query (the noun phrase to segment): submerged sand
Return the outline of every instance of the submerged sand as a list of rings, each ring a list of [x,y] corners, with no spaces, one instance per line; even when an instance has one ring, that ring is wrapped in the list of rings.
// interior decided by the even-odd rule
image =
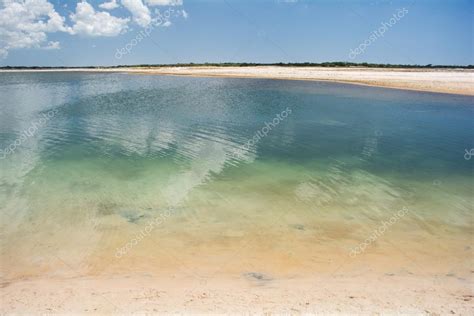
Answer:
[[[68,71],[121,72],[151,74],[208,77],[255,78],[296,80],[325,81],[367,85],[372,86],[432,92],[467,95],[474,95],[474,70],[466,69],[406,69],[398,68],[394,69],[353,67],[349,68],[302,67],[257,66],[245,67],[199,67],[164,67],[101,69],[83,69],[37,70],[25,70],[29,71]],[[11,70],[0,70],[0,72],[7,72]]]
[[[472,284],[474,270],[468,228],[456,227],[432,221],[426,231],[421,229],[416,219],[421,213],[408,215],[390,227],[388,231],[359,255],[352,256],[349,250],[373,230],[372,225],[360,235],[354,233],[354,227],[343,220],[322,219],[318,221],[306,218],[298,220],[290,213],[273,214],[275,223],[258,224],[256,217],[245,219],[245,215],[227,217],[232,223],[224,224],[205,214],[196,218],[182,215],[173,215],[126,253],[117,256],[116,250],[137,235],[144,225],[140,221],[134,224],[124,221],[117,213],[95,218],[92,223],[76,221],[76,229],[64,222],[62,231],[53,224],[30,232],[37,242],[33,242],[19,231],[18,238],[24,243],[4,244],[3,263],[7,268],[0,290],[2,300],[1,313],[123,313],[254,313],[385,314],[471,315],[474,311]],[[242,217],[242,226],[235,222]]]

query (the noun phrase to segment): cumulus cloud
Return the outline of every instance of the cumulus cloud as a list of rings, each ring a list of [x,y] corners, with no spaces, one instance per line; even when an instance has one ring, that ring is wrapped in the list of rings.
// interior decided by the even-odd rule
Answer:
[[[125,8],[130,11],[131,15],[132,13],[133,21],[135,22],[139,25],[143,27],[145,27],[149,25],[152,20],[151,17],[148,7],[143,4],[142,0],[122,0],[122,3]]]
[[[74,22],[70,33],[75,34],[94,37],[101,36],[115,36],[126,30],[129,19],[127,18],[120,18],[112,16],[107,12],[96,12],[92,6],[88,2],[84,1],[77,4],[76,8],[76,12],[70,15],[71,20]]]
[[[65,32],[69,29],[64,25],[65,20],[55,11],[54,6],[46,0],[27,0],[23,1],[3,0],[0,9],[0,57],[4,58],[8,56],[8,51],[12,49],[27,48],[46,48],[49,46],[44,46],[47,40],[46,32],[56,32],[60,31]]]
[[[119,7],[119,6],[116,1],[117,0],[110,0],[109,2],[105,2],[99,5],[100,8],[108,10],[111,10]]]
[[[85,0],[78,2],[74,12],[69,15],[72,24],[68,25],[64,17],[59,14],[48,0],[0,0],[0,59],[7,58],[9,50],[26,48],[59,49],[61,44],[56,41],[48,41],[47,33],[62,32],[70,34],[95,37],[104,36],[116,36],[127,31],[130,18],[124,17],[117,17],[99,9],[110,10],[120,7],[118,0],[102,0],[98,11]],[[135,23],[142,27],[146,27],[162,15],[152,16],[148,6],[176,6],[184,4],[182,0],[145,0],[146,6],[142,0],[121,0],[121,4],[131,13],[131,17]],[[181,15],[186,19],[187,13],[183,10],[179,10],[174,12],[175,16]],[[168,18],[162,25],[168,27],[171,23]]]

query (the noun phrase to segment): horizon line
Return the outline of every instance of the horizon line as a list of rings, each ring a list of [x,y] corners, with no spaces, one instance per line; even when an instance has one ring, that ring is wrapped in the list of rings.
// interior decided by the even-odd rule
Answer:
[[[378,68],[427,68],[431,69],[438,68],[451,68],[474,69],[474,65],[438,65],[428,64],[424,65],[418,64],[402,64],[380,63],[371,63],[365,62],[357,63],[351,62],[338,61],[334,62],[323,62],[319,63],[311,62],[287,62],[265,63],[243,62],[215,62],[193,63],[195,62],[183,63],[155,64],[128,64],[108,66],[103,65],[101,66],[38,66],[24,66],[14,65],[0,66],[0,69],[72,69],[70,68],[79,69],[115,68],[140,67],[181,67],[186,66],[190,67],[209,66],[225,67],[236,66],[242,67],[261,66],[276,66],[291,67],[310,66],[331,67],[335,68],[340,67],[355,67]]]

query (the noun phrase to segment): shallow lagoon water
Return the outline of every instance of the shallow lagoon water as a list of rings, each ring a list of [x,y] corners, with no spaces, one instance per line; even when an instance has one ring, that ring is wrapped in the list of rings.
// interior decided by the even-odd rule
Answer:
[[[397,273],[468,276],[472,267],[473,183],[473,159],[464,156],[474,145],[473,101],[470,97],[415,92],[329,83],[275,80],[166,77],[141,74],[61,73],[0,73],[0,156],[1,274],[3,280],[33,277],[149,273],[147,274],[178,273],[204,278],[219,274],[241,276],[258,275],[262,279],[291,277],[322,273]],[[370,236],[384,225],[385,229],[371,240]],[[37,122],[44,116],[51,115],[43,125]],[[403,214],[387,225],[394,214]],[[279,116],[272,127],[267,125]]]

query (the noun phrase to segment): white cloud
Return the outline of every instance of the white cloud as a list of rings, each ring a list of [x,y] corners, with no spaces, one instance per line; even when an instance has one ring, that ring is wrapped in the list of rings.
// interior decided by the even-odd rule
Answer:
[[[179,6],[183,4],[183,1],[181,0],[145,0],[146,4],[150,5],[151,6]]]
[[[122,2],[123,6],[129,10],[132,14],[134,22],[143,27],[145,27],[149,25],[152,20],[150,14],[148,7],[143,4],[142,0],[122,0]]]
[[[129,19],[127,18],[120,18],[112,16],[107,12],[96,12],[90,4],[85,1],[77,4],[75,13],[71,14],[70,17],[74,24],[70,33],[94,37],[101,36],[114,36],[118,35],[126,30]]]
[[[119,6],[116,1],[117,0],[110,0],[109,2],[105,2],[99,5],[100,8],[108,10],[111,10],[119,7]]]
[[[53,5],[46,0],[27,0],[23,1],[13,0],[5,0],[1,2],[0,13],[0,58],[6,58],[9,50],[23,48],[41,48],[47,39],[46,32],[56,32],[60,31],[65,32],[69,30],[64,23],[64,18],[59,15],[55,10]]]
[[[48,49],[60,49],[60,43],[56,41],[48,41],[48,33],[63,32],[73,35],[79,35],[95,37],[102,36],[110,37],[119,35],[127,30],[131,18],[116,17],[105,11],[97,11],[85,0],[78,2],[74,13],[70,14],[72,25],[67,24],[65,18],[56,11],[52,3],[47,0],[0,0],[0,59],[6,58],[10,50],[15,49],[35,48]],[[121,4],[131,13],[133,21],[141,27],[145,27],[154,21],[157,21],[158,17],[152,17],[148,6],[176,6],[184,4],[182,0],[145,0],[146,5],[140,0],[121,0]],[[102,0],[99,9],[110,10],[120,7],[118,0]],[[183,10],[178,10],[174,16],[182,15],[185,19],[189,15]],[[172,23],[167,19],[163,22],[163,26],[168,26]]]
[[[41,48],[49,50],[60,49],[60,43],[57,41],[49,41],[47,46]]]

